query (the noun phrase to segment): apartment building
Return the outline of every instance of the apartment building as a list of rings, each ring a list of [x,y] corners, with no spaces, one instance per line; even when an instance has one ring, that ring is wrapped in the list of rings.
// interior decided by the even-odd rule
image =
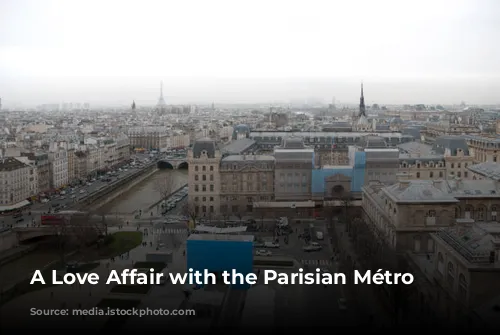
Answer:
[[[28,165],[13,157],[0,158],[0,211],[10,210],[22,207],[30,203],[26,200],[35,194],[32,189],[34,186],[36,171],[34,167]]]
[[[37,175],[36,178],[38,183],[37,188],[38,192],[42,193],[47,192],[51,189],[51,179],[50,168],[51,164],[49,160],[49,154],[42,152],[30,152],[28,153],[21,153],[21,157],[26,157],[29,161],[33,162],[36,168]]]
[[[472,178],[468,168],[474,164],[474,157],[471,153],[467,142],[464,137],[454,136],[440,136],[435,138],[432,145],[416,142],[410,142],[398,145],[400,152],[400,157],[399,173],[407,176],[411,179],[433,180],[438,179],[453,179],[455,178],[468,179]]]
[[[231,155],[223,158],[220,167],[220,201],[221,205],[220,210],[221,214],[232,215],[241,215],[253,212],[254,202],[268,202],[274,200],[274,167],[275,159],[273,156],[259,155]]]
[[[135,127],[129,129],[128,136],[130,140],[130,146],[134,148],[143,148],[149,150],[159,150],[163,148],[167,147],[168,135],[167,128],[163,127]]]
[[[221,154],[214,140],[206,138],[195,142],[192,149],[188,150],[188,184],[189,192],[188,205],[193,213],[199,217],[214,218],[220,214],[220,175],[219,171],[221,159]]]
[[[48,154],[50,165],[49,169],[50,177],[50,185],[52,189],[56,189],[60,187],[64,186],[68,184],[68,156],[67,151],[63,148],[53,148]]]

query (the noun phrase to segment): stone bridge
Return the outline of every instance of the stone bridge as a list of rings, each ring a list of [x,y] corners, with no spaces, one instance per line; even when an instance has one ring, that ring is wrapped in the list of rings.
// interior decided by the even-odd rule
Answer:
[[[163,159],[158,161],[158,165],[157,165],[159,169],[186,169],[188,168],[187,157],[183,158],[171,158],[173,159],[165,158]]]

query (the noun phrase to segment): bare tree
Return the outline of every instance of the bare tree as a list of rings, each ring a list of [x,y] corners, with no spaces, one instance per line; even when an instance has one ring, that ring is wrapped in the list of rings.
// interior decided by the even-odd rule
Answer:
[[[188,203],[184,205],[182,209],[182,213],[183,215],[188,217],[189,219],[193,221],[194,226],[196,227],[197,224],[198,212],[196,209],[196,205],[195,207],[194,204],[188,202]]]
[[[162,201],[167,199],[175,190],[173,174],[169,173],[161,177],[156,179],[155,185],[154,188],[160,195]]]

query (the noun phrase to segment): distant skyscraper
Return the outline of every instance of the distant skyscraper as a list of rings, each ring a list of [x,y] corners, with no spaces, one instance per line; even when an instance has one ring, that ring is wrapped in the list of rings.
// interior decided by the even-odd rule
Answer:
[[[135,101],[134,100],[131,106],[132,111],[135,111],[136,107]]]

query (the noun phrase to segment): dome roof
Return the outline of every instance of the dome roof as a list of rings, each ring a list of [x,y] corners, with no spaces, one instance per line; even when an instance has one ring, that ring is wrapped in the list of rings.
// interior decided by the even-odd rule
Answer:
[[[239,124],[241,125],[238,125],[234,127],[234,131],[239,132],[250,132],[250,130],[249,126],[244,124]]]

